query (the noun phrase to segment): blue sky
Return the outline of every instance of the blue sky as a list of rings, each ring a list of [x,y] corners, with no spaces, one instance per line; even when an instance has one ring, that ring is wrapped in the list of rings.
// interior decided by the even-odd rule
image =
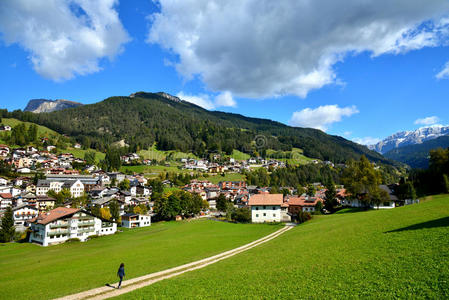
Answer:
[[[225,3],[221,1],[124,1],[102,0],[87,2],[81,0],[41,2],[31,6],[26,0],[4,2],[0,4],[0,106],[9,110],[23,109],[30,98],[67,99],[89,104],[117,95],[128,95],[136,91],[167,92],[208,108],[274,120],[293,125],[319,128],[327,132],[362,142],[374,141],[396,132],[434,124],[448,124],[449,69],[445,69],[449,56],[447,45],[449,7],[446,1],[429,0],[423,7],[422,1],[397,1],[397,7],[383,8],[383,1],[368,1],[363,10],[353,1],[346,1],[344,12],[332,6],[335,1],[316,1],[317,7],[300,7],[296,0],[273,6],[273,2],[251,0]],[[62,12],[60,19],[53,17],[52,11]],[[15,18],[8,17],[11,11],[15,12]],[[63,19],[66,24],[57,26]],[[330,6],[328,12],[321,8]]]

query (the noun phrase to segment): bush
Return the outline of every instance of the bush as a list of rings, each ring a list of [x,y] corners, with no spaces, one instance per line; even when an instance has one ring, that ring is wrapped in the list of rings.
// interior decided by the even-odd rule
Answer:
[[[241,223],[247,223],[251,222],[251,211],[247,208],[240,208],[233,210],[231,214],[231,219],[234,221]]]
[[[298,213],[297,220],[298,223],[303,223],[311,219],[312,217],[312,216],[309,212],[305,212],[301,211]]]
[[[89,240],[101,237],[98,235],[92,235],[87,238]]]
[[[77,242],[81,242],[82,241],[78,238],[71,238],[67,240],[66,241],[65,243]]]

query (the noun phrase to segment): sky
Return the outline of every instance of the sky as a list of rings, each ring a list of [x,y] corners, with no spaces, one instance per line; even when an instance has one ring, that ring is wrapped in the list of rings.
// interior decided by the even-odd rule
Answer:
[[[372,144],[396,132],[432,125],[449,123],[449,16],[449,2],[445,0],[346,0],[282,1],[260,0],[161,0],[157,1],[143,0],[2,0],[0,4],[0,107],[10,110],[24,109],[30,99],[66,99],[88,104],[98,102],[111,96],[128,95],[138,91],[170,93],[207,109],[238,113],[248,116],[275,120],[293,126],[316,128],[364,144]]]

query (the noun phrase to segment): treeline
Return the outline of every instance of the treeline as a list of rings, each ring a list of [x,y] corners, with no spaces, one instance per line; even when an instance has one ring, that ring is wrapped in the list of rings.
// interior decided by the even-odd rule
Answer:
[[[353,159],[357,159],[363,154],[373,161],[391,163],[379,154],[364,147],[339,137],[328,135],[321,131],[307,128],[295,128],[269,120],[250,118],[235,114],[209,111],[187,102],[177,102],[169,100],[157,94],[138,93],[133,97],[112,97],[98,103],[49,113],[34,114],[29,112],[0,110],[0,117],[9,117],[44,125],[60,133],[68,134],[88,148],[92,148],[105,152],[112,143],[124,139],[133,152],[151,147],[155,142],[159,150],[176,150],[193,153],[201,157],[210,152],[221,152],[229,154],[235,149],[251,155],[259,154],[263,155],[267,148],[279,151],[290,151],[293,147],[303,149],[306,156],[338,163]]]
[[[429,168],[425,170],[414,169],[410,173],[409,180],[412,181],[418,195],[422,196],[427,195],[442,193],[449,193],[449,149],[438,148],[429,152]]]

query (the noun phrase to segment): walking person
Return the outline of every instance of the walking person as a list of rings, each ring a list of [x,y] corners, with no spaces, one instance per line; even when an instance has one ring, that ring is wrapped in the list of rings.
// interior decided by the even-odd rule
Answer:
[[[123,278],[125,276],[124,263],[121,263],[117,273],[117,275],[120,279],[120,281],[117,288],[120,289]]]

